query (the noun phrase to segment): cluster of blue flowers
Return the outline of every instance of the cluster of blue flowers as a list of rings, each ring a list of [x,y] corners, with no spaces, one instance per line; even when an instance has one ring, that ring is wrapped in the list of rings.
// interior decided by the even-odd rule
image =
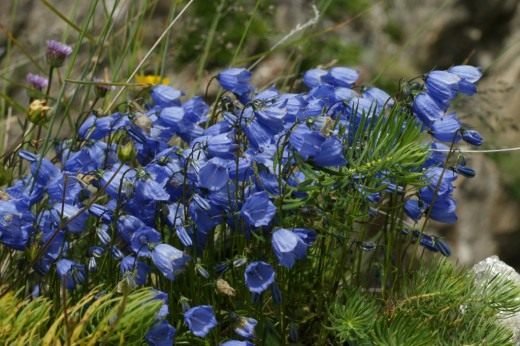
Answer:
[[[136,285],[149,285],[152,272],[172,281],[192,263],[205,278],[212,275],[193,258],[203,254],[209,241],[215,237],[240,236],[247,240],[257,233],[270,237],[272,255],[247,260],[241,249],[219,265],[214,275],[221,275],[232,265],[246,264],[242,282],[255,297],[270,289],[274,301],[279,301],[281,293],[276,283],[276,264],[289,269],[305,258],[316,237],[315,230],[301,227],[292,228],[282,227],[277,220],[278,200],[290,190],[293,198],[306,196],[293,191],[307,178],[298,167],[297,160],[305,160],[318,169],[340,169],[348,166],[344,149],[366,116],[381,117],[397,102],[384,91],[374,87],[357,90],[358,71],[337,66],[329,70],[313,69],[306,72],[303,80],[309,91],[301,93],[282,93],[273,88],[258,92],[250,85],[251,73],[245,69],[233,68],[224,71],[216,78],[226,93],[212,110],[199,96],[181,102],[184,93],[169,86],[159,85],[152,88],[150,101],[142,112],[115,113],[101,118],[92,113],[79,127],[76,141],[63,141],[56,148],[57,157],[52,160],[24,150],[18,154],[30,164],[30,173],[6,189],[0,201],[0,243],[9,248],[22,251],[31,247],[39,249],[32,265],[42,282],[48,273],[55,272],[69,290],[85,284],[90,274],[96,271],[101,258],[111,257],[122,277]],[[413,96],[411,121],[417,121],[435,140],[431,148],[442,149],[461,140],[478,146],[483,140],[476,131],[463,128],[454,113],[448,113],[450,103],[458,93],[472,94],[481,75],[478,69],[463,65],[453,67],[446,71],[432,71],[425,78],[424,88]],[[462,165],[445,170],[446,153],[434,150],[423,170],[429,185],[420,190],[417,197],[406,201],[405,211],[414,221],[426,216],[438,221],[450,223],[456,220],[453,183],[458,174],[472,176],[472,170]],[[219,323],[211,305],[187,306],[184,312],[184,324],[195,336],[204,337]],[[158,298],[164,300],[166,306],[145,338],[150,345],[172,344],[175,336],[175,328],[167,322],[167,296],[159,291]],[[246,341],[228,340],[221,345],[252,345],[256,320],[242,315],[234,332]],[[427,235],[417,233],[422,245],[434,251],[449,253],[444,244]],[[219,225],[226,225],[221,234],[216,234]],[[35,293],[45,288],[36,283]]]

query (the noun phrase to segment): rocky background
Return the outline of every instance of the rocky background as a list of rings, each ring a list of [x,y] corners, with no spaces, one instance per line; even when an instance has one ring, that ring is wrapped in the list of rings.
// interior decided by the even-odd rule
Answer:
[[[300,35],[309,35],[308,44],[274,51],[255,69],[255,80],[260,85],[268,83],[287,70],[287,60],[294,59],[301,70],[320,64],[327,65],[337,64],[356,66],[361,70],[364,81],[388,88],[397,85],[399,78],[415,77],[428,70],[467,62],[484,67],[485,76],[479,87],[479,96],[470,103],[462,99],[458,107],[465,121],[483,132],[486,137],[486,149],[520,146],[519,126],[520,112],[520,0],[427,0],[423,1],[407,0],[334,0],[321,16],[318,23]],[[459,221],[454,227],[438,227],[438,232],[447,238],[454,248],[454,259],[465,264],[471,264],[495,253],[519,271],[520,267],[520,161],[520,151],[495,154],[469,153],[464,156],[479,174],[475,178],[462,180],[457,191],[459,204]],[[8,81],[21,81],[31,68],[31,61],[20,51],[34,51],[34,59],[41,59],[42,47],[49,38],[62,38],[67,25],[38,0],[0,0],[0,89],[3,95],[22,100],[25,96],[19,85]],[[209,24],[219,2],[198,0],[171,37],[177,45],[174,53],[167,57],[173,62],[167,73],[175,86],[204,93],[203,87],[193,84],[197,59],[200,55]],[[264,1],[252,28],[252,33],[244,48],[245,54],[253,54],[266,50],[297,25],[305,22],[314,16],[311,0],[282,0],[278,1]],[[256,2],[244,0],[229,2],[229,20],[223,21],[217,32],[216,45],[211,51],[203,78],[224,66],[243,25],[241,21]],[[150,15],[141,38],[150,45],[159,35],[167,22],[166,17],[173,0],[150,1]],[[86,14],[89,1],[74,1],[54,0],[49,2],[78,24]],[[124,24],[129,0],[104,0],[107,9],[118,3],[115,26]],[[16,137],[15,116],[0,124],[8,134],[7,140]],[[98,17],[103,18],[103,7],[99,5]],[[74,43],[74,35],[68,35],[67,43]],[[240,25],[231,19],[238,18]],[[3,120],[8,114],[1,114]]]

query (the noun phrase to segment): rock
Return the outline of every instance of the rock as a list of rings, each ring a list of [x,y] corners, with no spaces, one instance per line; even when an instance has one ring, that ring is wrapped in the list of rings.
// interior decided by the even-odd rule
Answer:
[[[504,277],[520,285],[520,274],[516,272],[513,268],[500,260],[498,256],[491,256],[474,265],[472,270],[476,275],[477,282],[481,282],[489,280],[490,277],[497,275]],[[512,330],[514,335],[513,340],[516,346],[520,345],[520,313],[516,313],[512,315],[501,316],[501,323],[506,327]]]

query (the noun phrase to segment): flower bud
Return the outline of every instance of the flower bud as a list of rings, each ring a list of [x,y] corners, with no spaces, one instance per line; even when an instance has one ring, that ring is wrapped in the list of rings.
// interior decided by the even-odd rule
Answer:
[[[45,123],[48,119],[47,115],[50,108],[47,104],[45,100],[36,99],[31,102],[28,111],[27,116],[29,121],[37,125]]]
[[[118,149],[118,158],[122,161],[120,162],[126,163],[131,161],[136,157],[136,153],[135,148],[133,142],[126,142],[128,143],[119,146]]]

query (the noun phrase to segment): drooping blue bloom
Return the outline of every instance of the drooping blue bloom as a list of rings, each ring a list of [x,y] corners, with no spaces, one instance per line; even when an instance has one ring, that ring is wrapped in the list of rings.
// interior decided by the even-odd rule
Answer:
[[[42,186],[46,187],[49,183],[51,179],[60,174],[59,170],[52,162],[45,158],[41,158],[40,156],[25,150],[21,150],[19,153],[20,157],[30,162],[31,164],[31,174],[36,183]]]
[[[28,244],[29,238],[32,232],[33,216],[29,210],[16,205],[11,201],[0,200],[0,243],[10,248],[18,250],[25,250]]]
[[[174,280],[176,275],[182,271],[183,271],[186,265],[190,258],[189,256],[184,254],[183,252],[168,244],[159,244],[152,250],[151,257],[153,262],[156,267],[164,276],[170,280]]]
[[[334,86],[352,88],[359,77],[359,72],[353,69],[345,67],[334,67],[325,75],[321,77],[323,81]]]
[[[101,141],[97,141],[85,145],[76,152],[70,152],[70,151],[63,155],[64,165],[64,171],[68,172],[81,173],[85,174],[102,168],[105,163],[110,164],[114,161],[111,159],[107,159],[107,153],[109,158],[111,157],[111,155],[115,157],[115,151],[105,143]]]
[[[336,167],[345,165],[346,163],[343,152],[343,145],[341,141],[335,136],[331,136],[326,139],[322,142],[320,146],[320,150],[312,159],[315,164],[322,167]]]
[[[468,95],[472,95],[476,93],[476,82],[478,82],[482,76],[482,73],[480,68],[468,65],[459,65],[448,68],[448,72],[452,73],[460,77],[461,80],[459,84],[459,90],[460,92]]]
[[[120,270],[122,274],[131,275],[136,285],[143,285],[146,283],[148,275],[150,271],[149,266],[145,263],[137,259],[133,256],[125,256],[120,263]]]
[[[459,87],[459,82],[462,80],[457,75],[446,71],[435,70],[428,73],[426,78],[425,83],[427,90],[428,95],[432,97],[438,104],[442,109],[446,110],[449,106],[450,103],[456,95],[458,91]]]
[[[180,98],[183,94],[182,92],[170,86],[164,85],[158,85],[152,88],[151,97],[157,107],[158,106],[163,107],[180,106]]]
[[[269,198],[268,194],[264,191],[260,191],[252,194],[248,196],[244,204],[241,209],[240,214],[249,226],[256,227],[267,226],[271,222],[274,217],[276,212],[276,208]]]
[[[287,114],[285,107],[280,107],[276,105],[265,107],[261,107],[255,110],[254,113],[259,122],[273,135],[279,132],[283,129],[284,120]]]
[[[318,86],[323,83],[322,79],[327,73],[327,71],[322,69],[316,68],[315,69],[311,69],[305,72],[303,77],[303,81],[307,87],[312,88]]]
[[[170,195],[166,191],[162,185],[156,181],[152,179],[139,179],[135,184],[135,197],[142,201],[167,201],[170,199]]]
[[[281,265],[287,268],[292,268],[294,265],[296,260],[304,258],[306,255],[308,244],[302,240],[299,234],[291,231],[291,230],[281,228],[275,231],[272,235],[272,239],[271,241],[273,250]]]
[[[210,191],[215,191],[219,190],[224,187],[227,183],[229,179],[229,175],[225,160],[216,157],[209,160],[204,164],[200,168],[198,177],[200,186],[209,190]]]
[[[461,125],[458,119],[454,113],[450,113],[434,121],[431,125],[430,134],[437,140],[443,142],[458,142],[461,138]]]
[[[258,174],[256,178],[256,186],[259,191],[264,190],[273,195],[279,195],[280,191],[279,183],[278,178],[275,174],[270,173],[269,170],[262,165],[257,165],[259,166],[258,170]]]
[[[448,224],[452,224],[456,222],[458,218],[456,214],[456,203],[454,199],[450,196],[441,196],[434,200],[434,204],[429,206],[430,210],[430,218],[436,221]]]
[[[81,192],[88,193],[82,187],[79,181],[74,175],[65,173],[61,173],[56,176],[50,180],[47,191],[49,198],[50,202],[55,203],[60,202],[64,202],[70,204],[76,204],[79,200]]]
[[[385,107],[392,107],[395,103],[395,102],[390,95],[383,90],[375,87],[369,87],[363,91],[363,95],[368,98],[374,101],[380,108]],[[350,90],[352,89],[347,89]],[[351,98],[353,97],[348,97]]]
[[[425,208],[424,204],[419,200],[417,199],[407,199],[404,205],[404,210],[407,215],[412,219],[417,222],[422,216],[424,214]]]
[[[249,339],[253,338],[255,335],[255,327],[258,323],[256,319],[249,317],[240,317],[237,325],[234,330],[235,332],[236,333],[244,338]]]
[[[75,289],[76,285],[80,284],[85,281],[85,266],[77,263],[68,259],[61,259],[56,263],[57,273],[58,275],[67,289]]]
[[[462,132],[462,136],[463,140],[472,145],[479,146],[484,142],[483,138],[478,131],[470,129],[464,129]]]
[[[84,231],[87,220],[89,215],[85,209],[79,208],[73,205],[69,204],[56,203],[53,208],[56,212],[56,216],[61,217],[63,221],[66,226],[65,229],[72,233],[80,233]]]
[[[217,325],[217,321],[212,307],[208,305],[201,305],[191,308],[184,312],[184,320],[190,331],[195,335],[200,337],[204,337]]]
[[[136,173],[134,169],[127,165],[123,164],[117,164],[112,167],[104,172],[100,180],[100,187],[104,189],[109,196],[115,198],[122,197],[118,194],[128,195],[132,189],[131,188],[135,179]]]
[[[250,83],[251,76],[251,72],[243,68],[230,68],[225,70],[218,74],[217,79],[222,87],[224,89],[232,92],[238,95],[242,95],[250,93],[252,90]]]
[[[432,196],[434,191],[438,195],[445,195],[451,193],[453,190],[453,183],[457,178],[457,174],[450,170],[447,170],[442,167],[429,167],[424,173],[425,178],[429,182],[429,186],[421,189],[421,197],[427,201],[431,201],[432,197],[425,197],[428,196]]]
[[[440,119],[444,114],[444,112],[435,101],[433,98],[426,93],[423,92],[418,94],[415,98],[413,102],[412,108],[414,113],[417,117],[426,127],[430,127],[434,121]]]
[[[320,153],[322,145],[326,138],[320,133],[315,131],[310,130],[306,125],[301,124],[296,127],[290,134],[289,141],[291,145],[298,153],[304,159],[308,159],[309,157],[313,157]]]
[[[208,154],[212,156],[216,156],[225,159],[234,159],[234,154],[238,148],[238,145],[234,141],[234,130],[229,132],[225,132],[217,135],[207,136],[207,148]]]
[[[443,165],[446,160],[447,154],[449,151],[449,146],[439,142],[433,142],[430,147],[430,153],[428,157],[422,167],[440,166]]]
[[[253,293],[259,294],[266,290],[274,282],[275,278],[275,272],[272,266],[265,262],[261,261],[257,261],[249,264],[246,268],[244,275],[246,284],[249,290]]]
[[[209,110],[209,107],[201,96],[196,96],[185,102],[182,106],[185,112],[185,119],[190,122],[194,124],[205,120]]]
[[[135,254],[139,257],[150,257],[152,248],[161,241],[161,234],[156,230],[148,226],[144,226],[139,228],[136,232],[132,234],[130,243],[131,247]]]
[[[145,336],[146,343],[151,346],[172,346],[175,342],[175,337],[176,329],[172,326],[166,321],[162,320],[163,321],[158,322],[152,326]]]
[[[250,144],[255,148],[260,149],[258,148],[263,148],[269,144],[273,143],[273,136],[271,132],[256,119],[253,119],[244,129],[245,132]]]
[[[121,215],[117,221],[117,228],[119,236],[129,244],[131,240],[134,233],[139,229],[146,226],[143,222],[138,218],[132,215]]]

